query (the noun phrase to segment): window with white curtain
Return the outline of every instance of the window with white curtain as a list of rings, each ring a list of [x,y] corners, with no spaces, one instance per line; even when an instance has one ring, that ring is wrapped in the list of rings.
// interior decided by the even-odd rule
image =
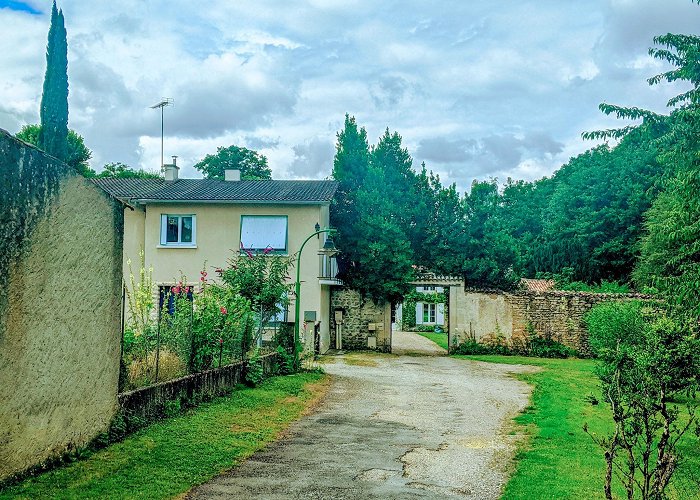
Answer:
[[[242,250],[263,251],[267,250],[276,253],[287,253],[288,225],[288,217],[276,215],[243,215],[241,218],[241,235],[240,242]]]

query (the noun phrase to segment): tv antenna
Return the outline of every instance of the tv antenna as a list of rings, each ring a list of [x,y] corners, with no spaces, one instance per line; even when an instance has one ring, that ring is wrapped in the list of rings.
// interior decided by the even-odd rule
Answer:
[[[161,169],[163,168],[164,164],[164,107],[171,105],[175,102],[172,98],[162,98],[160,102],[150,107],[152,109],[156,109],[160,108],[161,112]]]

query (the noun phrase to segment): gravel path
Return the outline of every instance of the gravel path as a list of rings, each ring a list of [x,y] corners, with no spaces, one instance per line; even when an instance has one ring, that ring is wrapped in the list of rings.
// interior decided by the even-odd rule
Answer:
[[[327,398],[315,412],[293,425],[287,437],[259,452],[238,467],[191,492],[191,498],[339,499],[498,498],[506,479],[517,437],[508,433],[510,419],[527,404],[531,387],[508,376],[515,371],[528,371],[533,367],[490,364],[460,360],[442,356],[408,356],[357,353],[325,358],[325,370],[333,376],[333,383]]]

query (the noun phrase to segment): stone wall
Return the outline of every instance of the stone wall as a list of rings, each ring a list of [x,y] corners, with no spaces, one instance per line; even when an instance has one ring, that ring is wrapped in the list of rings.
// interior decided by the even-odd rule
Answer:
[[[465,290],[453,286],[450,291],[450,315],[454,322],[450,330],[451,346],[455,346],[471,337],[479,340],[488,335],[501,335],[508,339],[525,334],[529,323],[539,335],[550,337],[578,351],[580,355],[590,355],[587,332],[583,320],[584,315],[594,306],[600,303],[615,300],[647,299],[648,296],[637,294],[600,294],[584,292],[551,291],[543,292],[520,291],[511,293],[495,290]]]
[[[180,400],[178,401],[192,402],[198,398],[206,398],[225,394],[234,389],[236,385],[243,382],[244,372],[244,363],[238,363],[222,367],[164,382],[120,394],[118,398],[120,409],[129,416],[137,416],[145,421],[149,421],[162,415],[166,402]],[[264,377],[271,376],[279,362],[279,355],[274,353],[260,357]]]
[[[0,237],[0,450],[0,480],[90,441],[95,436],[106,429],[117,409],[117,389],[120,357],[123,207],[105,193],[66,165],[0,130]]]
[[[335,343],[337,329],[340,325],[342,337],[342,348],[350,350],[367,349],[374,349],[385,352],[391,352],[391,304],[379,305],[368,299],[363,298],[357,290],[334,288],[331,293],[331,346],[336,348]],[[342,312],[342,323],[338,326],[335,321],[335,312]]]

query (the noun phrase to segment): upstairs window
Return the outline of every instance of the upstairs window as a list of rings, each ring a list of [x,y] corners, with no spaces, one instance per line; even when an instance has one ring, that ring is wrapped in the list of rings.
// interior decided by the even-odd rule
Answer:
[[[241,218],[241,233],[240,244],[242,250],[261,252],[265,251],[283,254],[288,252],[287,242],[288,236],[288,216],[244,215]]]
[[[192,247],[196,245],[196,215],[181,215],[161,214],[161,234],[160,243],[164,246],[173,246]]]

